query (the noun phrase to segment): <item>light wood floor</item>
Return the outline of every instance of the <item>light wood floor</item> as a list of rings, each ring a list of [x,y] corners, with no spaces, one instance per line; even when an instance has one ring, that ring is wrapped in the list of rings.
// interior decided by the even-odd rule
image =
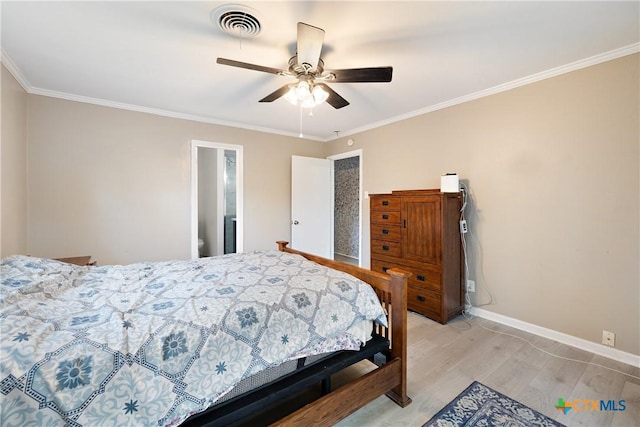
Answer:
[[[335,260],[339,261],[358,266],[359,259],[355,258],[343,255],[336,253],[334,253],[334,260]]]
[[[467,321],[460,317],[445,326],[414,313],[409,313],[408,393],[414,402],[405,408],[400,408],[383,395],[339,423],[339,427],[354,426],[421,426],[469,385],[476,380],[568,426],[640,426],[640,369],[515,329],[480,318]],[[554,408],[560,396],[566,401],[581,399],[626,401],[626,411],[583,412],[571,411],[566,415]],[[546,351],[564,357],[602,365],[636,376],[636,378],[611,371],[597,366],[556,358],[538,350],[522,340],[492,332],[484,328],[489,328],[523,337]],[[351,369],[367,371],[370,365],[365,361]],[[334,379],[335,385],[340,379]]]

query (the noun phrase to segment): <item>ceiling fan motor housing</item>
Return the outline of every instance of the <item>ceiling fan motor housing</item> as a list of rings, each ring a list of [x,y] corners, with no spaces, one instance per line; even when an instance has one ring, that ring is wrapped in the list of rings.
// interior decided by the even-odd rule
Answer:
[[[298,57],[299,56],[295,55],[289,59],[288,63],[289,67],[288,68],[291,73],[296,76],[303,74],[311,74],[315,76],[320,76],[324,70],[324,64],[323,60],[319,57],[315,72],[310,70],[312,69],[312,65],[307,63],[298,64]]]

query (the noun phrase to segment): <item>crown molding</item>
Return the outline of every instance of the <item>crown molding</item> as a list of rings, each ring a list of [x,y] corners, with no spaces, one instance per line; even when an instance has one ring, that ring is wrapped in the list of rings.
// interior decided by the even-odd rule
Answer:
[[[144,113],[179,119],[180,119],[237,128],[285,136],[299,138],[299,134],[296,134],[265,127],[247,125],[247,124],[215,119],[210,117],[200,116],[153,108],[96,98],[89,97],[62,92],[43,89],[32,86],[22,71],[15,63],[3,48],[1,51],[1,61],[26,92],[30,94],[44,96],[78,102]],[[303,139],[319,141],[324,141],[323,139],[311,136],[307,136]]]
[[[347,131],[341,131],[339,137],[324,138],[309,136],[305,136],[304,139],[327,142],[353,135],[446,108],[499,93],[598,64],[636,53],[640,52],[640,42],[639,42],[551,69],[509,82],[410,112]],[[216,119],[209,117],[187,114],[106,100],[37,88],[32,86],[24,74],[6,52],[2,48],[1,55],[2,62],[27,93],[110,107],[187,120],[243,129],[299,138],[299,135],[275,129]]]
[[[31,94],[56,98],[113,108],[126,110],[150,114],[166,117],[205,123],[273,134],[277,134],[285,136],[299,138],[298,134],[260,126],[254,126],[246,124],[216,119],[211,117],[201,116],[159,109],[95,98],[37,88],[33,88],[29,93]],[[306,137],[303,139],[322,141],[322,138]]]
[[[419,116],[425,114],[496,94],[523,86],[595,65],[629,55],[640,52],[640,43],[635,43],[617,49],[580,60],[574,62],[502,84],[483,90],[416,110],[381,121],[375,122],[363,127],[341,132],[341,138]]]
[[[8,54],[2,47],[1,52],[0,58],[2,63],[27,93],[31,93],[32,89],[33,89],[31,85],[20,68],[19,68]]]

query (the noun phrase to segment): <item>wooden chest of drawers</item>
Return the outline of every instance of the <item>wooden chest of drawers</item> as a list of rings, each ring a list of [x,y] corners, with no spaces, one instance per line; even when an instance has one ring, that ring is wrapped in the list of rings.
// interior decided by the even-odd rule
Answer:
[[[415,190],[411,191],[394,191],[390,194],[370,195],[371,270],[385,272],[388,268],[397,267],[413,273],[409,279],[408,298],[408,308],[444,324],[450,319],[460,314],[464,308],[463,259],[459,227],[461,196],[457,193],[442,193],[438,190]]]

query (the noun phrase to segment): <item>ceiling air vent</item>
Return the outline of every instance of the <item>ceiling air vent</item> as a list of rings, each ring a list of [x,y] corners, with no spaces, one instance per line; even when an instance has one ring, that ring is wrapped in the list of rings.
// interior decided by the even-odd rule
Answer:
[[[212,23],[217,26],[225,32],[236,37],[242,37],[244,38],[257,36],[261,30],[261,25],[259,20],[256,16],[257,12],[253,9],[247,6],[236,4],[227,4],[212,10],[210,15]]]

